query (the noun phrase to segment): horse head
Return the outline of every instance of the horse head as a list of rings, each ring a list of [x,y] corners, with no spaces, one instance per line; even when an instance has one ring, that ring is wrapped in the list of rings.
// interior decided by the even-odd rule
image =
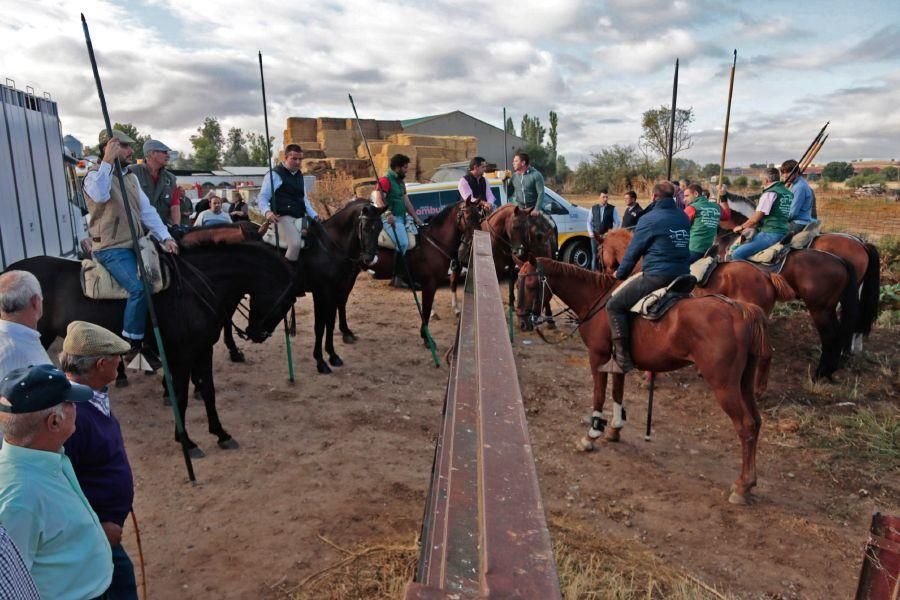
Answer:
[[[387,207],[380,209],[367,202],[363,205],[357,218],[357,234],[360,246],[359,264],[364,268],[371,266],[377,261],[378,251],[378,238],[383,226],[381,219],[381,215]]]
[[[271,335],[295,301],[295,285],[292,268],[276,251],[260,243],[249,242],[244,245],[245,251],[250,258],[250,247],[254,249],[252,255],[253,268],[247,269],[244,274],[249,278],[249,311],[247,320],[246,337],[255,343],[263,342]]]
[[[512,217],[509,222],[507,233],[510,240],[511,254],[520,260],[524,260],[530,257],[550,255],[550,239],[553,233],[552,226],[540,213],[531,209],[522,209],[515,207]]]
[[[475,230],[480,228],[482,223],[487,216],[489,212],[484,202],[471,202],[471,196],[461,203],[463,208],[458,215],[458,227],[461,234],[465,237],[470,237]]]
[[[518,268],[517,283],[517,294],[515,311],[520,320],[523,329],[531,329],[540,313],[543,303],[542,293],[546,283],[546,277],[543,272],[543,267],[532,257],[526,262],[514,256],[513,259]]]

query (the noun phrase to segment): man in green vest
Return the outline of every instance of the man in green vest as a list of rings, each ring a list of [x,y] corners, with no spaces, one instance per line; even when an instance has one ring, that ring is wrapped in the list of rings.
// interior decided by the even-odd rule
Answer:
[[[733,251],[732,259],[745,259],[777,243],[788,231],[788,225],[791,205],[793,200],[793,194],[780,180],[779,170],[775,168],[766,169],[764,177],[764,190],[759,199],[755,213],[744,223],[734,228],[734,232],[741,232],[752,227],[757,227],[757,232],[751,241],[743,244]]]
[[[129,169],[137,178],[142,190],[158,213],[163,222],[167,225],[176,225],[189,222],[183,218],[185,210],[181,207],[180,195],[175,176],[166,167],[169,161],[170,149],[164,144],[157,140],[149,139],[143,145],[144,163],[131,165]],[[190,202],[185,198],[187,205],[187,215],[190,216]]]
[[[696,183],[686,185],[684,198],[687,205],[684,210],[691,222],[689,249],[691,262],[699,260],[713,244],[718,231],[719,223],[730,219],[731,215],[727,202],[723,201],[721,206],[708,198],[701,186]]]
[[[423,224],[416,214],[406,191],[405,179],[409,168],[410,158],[402,154],[396,154],[390,158],[389,169],[385,176],[379,179],[376,205],[380,208],[384,207],[388,208],[382,215],[383,227],[399,253],[405,255],[409,245],[407,227],[408,221],[413,221],[418,227]],[[392,286],[403,287],[404,283],[396,274],[392,281]],[[398,259],[395,263],[395,274],[397,267]]]

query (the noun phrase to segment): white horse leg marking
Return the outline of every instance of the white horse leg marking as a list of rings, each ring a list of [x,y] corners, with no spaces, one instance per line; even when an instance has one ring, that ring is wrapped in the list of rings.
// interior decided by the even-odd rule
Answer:
[[[593,440],[598,438],[602,436],[602,431],[595,429],[591,427],[588,432],[588,437]],[[592,412],[592,418],[602,417],[602,413],[596,410]]]
[[[613,405],[613,417],[611,427],[618,429],[623,428],[625,421],[623,417],[623,404],[614,402]]]
[[[862,352],[863,348],[863,335],[860,333],[854,333],[853,335],[851,347],[851,353],[856,354]]]

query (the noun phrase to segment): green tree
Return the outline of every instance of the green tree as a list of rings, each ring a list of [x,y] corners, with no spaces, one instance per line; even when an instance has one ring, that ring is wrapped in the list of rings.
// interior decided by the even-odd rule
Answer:
[[[705,179],[710,179],[719,175],[720,169],[720,165],[713,163],[708,163],[702,167],[701,174]]]
[[[223,155],[222,161],[224,165],[237,166],[250,166],[250,156],[245,144],[244,134],[240,128],[232,128],[228,131],[226,149]]]
[[[765,163],[752,163],[748,166],[753,169],[763,169],[767,168],[767,164]]]
[[[557,154],[558,144],[558,115],[553,111],[549,111],[549,119],[550,127],[548,135],[549,139],[549,149],[555,158]]]
[[[509,135],[517,136],[515,128],[513,121],[511,117],[507,117],[506,121],[505,126],[506,133],[511,134]]]
[[[556,161],[556,168],[555,181],[560,185],[565,185],[571,177],[573,173],[572,169],[568,166],[564,156],[557,156]]]
[[[841,182],[845,181],[849,177],[853,176],[854,172],[852,164],[845,162],[830,162],[823,168],[822,176],[827,178],[832,181]]]
[[[525,113],[522,119],[520,127],[520,135],[529,145],[542,146],[544,137],[546,130],[541,124],[539,117],[531,117]]]
[[[748,178],[743,175],[739,175],[734,181],[734,185],[737,187],[747,187],[748,183]]]
[[[671,111],[669,107],[661,106],[657,109],[651,109],[644,112],[642,116],[642,129],[643,133],[640,139],[641,145],[650,152],[664,158],[668,156],[668,146],[669,128],[671,117]],[[689,125],[694,119],[692,107],[687,109],[677,109],[675,116],[675,128],[673,142],[673,156],[684,150],[689,149],[692,145],[692,138],[689,132]]]
[[[113,129],[121,131],[136,141],[136,143],[132,146],[134,151],[133,155],[135,159],[144,159],[143,148],[143,144],[150,139],[151,135],[142,135],[134,125],[130,123],[119,123],[117,122],[113,124]]]
[[[601,189],[622,190],[633,189],[637,179],[653,172],[652,163],[640,154],[634,146],[625,146],[615,145],[592,154],[590,160],[582,162],[575,171],[572,177],[574,190],[580,193],[598,193]]]
[[[271,158],[266,143],[264,135],[255,133],[249,133],[247,137],[247,149],[249,154],[250,166],[270,166],[271,162]],[[270,137],[269,148],[274,141],[274,137]]]
[[[191,136],[190,140],[194,150],[195,158],[195,168],[202,170],[213,170],[221,167],[221,153],[224,142],[221,126],[216,117],[206,117],[203,124],[197,130],[199,134]]]
[[[896,167],[890,166],[885,168],[882,172],[888,180],[898,180],[898,177],[900,177],[900,170]]]

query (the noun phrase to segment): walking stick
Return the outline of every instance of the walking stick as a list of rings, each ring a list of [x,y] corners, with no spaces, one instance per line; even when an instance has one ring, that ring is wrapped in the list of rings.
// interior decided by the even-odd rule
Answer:
[[[649,383],[648,406],[646,429],[644,439],[649,442],[651,438],[653,404],[655,387],[655,372],[648,372]]]
[[[724,171],[730,120],[735,72],[737,51],[734,50],[733,62],[730,73],[730,78],[727,105],[726,118],[721,157],[719,177],[717,183],[721,186],[724,176]]]
[[[271,204],[275,192],[271,161],[271,153],[267,113],[267,107],[262,59],[261,50],[258,55],[262,94],[264,117],[266,147],[267,149],[267,162],[271,193],[270,204],[270,210],[274,208]],[[289,375],[289,382],[294,383],[294,373],[291,342],[290,339],[287,315],[284,316],[284,327],[285,343]],[[278,223],[274,226],[276,248],[280,248],[279,241]]]
[[[425,336],[427,344],[431,352],[436,368],[440,368],[440,362],[437,355],[436,346],[425,321],[422,309],[415,288],[415,284],[405,256],[398,248],[397,254],[406,275],[412,292],[420,319],[421,325],[421,329]],[[349,99],[353,110],[358,128],[366,149],[368,158],[376,180],[376,187],[382,192],[387,193],[387,190],[382,190],[380,181],[374,161],[353,100],[352,95],[348,94]],[[394,241],[399,247],[399,240],[396,229],[396,223],[392,223],[391,226],[394,236]]]
[[[172,407],[177,431],[189,479],[192,483],[196,481],[188,446],[186,435],[174,389],[173,381],[161,335],[156,312],[152,299],[152,294],[145,266],[141,257],[134,215],[132,213],[124,180],[122,166],[117,156],[113,167],[119,184],[130,234],[145,298],[157,347],[162,364],[166,388]],[[113,132],[87,22],[82,12],[81,19],[88,53],[97,89],[106,131],[110,141],[113,137]]]
[[[147,600],[147,589],[145,565],[140,533],[136,516],[132,508],[131,515],[133,525],[135,529],[136,541],[138,547],[141,575],[141,587],[143,600]]]
[[[671,181],[673,156],[674,133],[676,118],[677,91],[678,83],[679,59],[676,59],[674,75],[673,90],[668,141],[667,174],[667,180]]]

